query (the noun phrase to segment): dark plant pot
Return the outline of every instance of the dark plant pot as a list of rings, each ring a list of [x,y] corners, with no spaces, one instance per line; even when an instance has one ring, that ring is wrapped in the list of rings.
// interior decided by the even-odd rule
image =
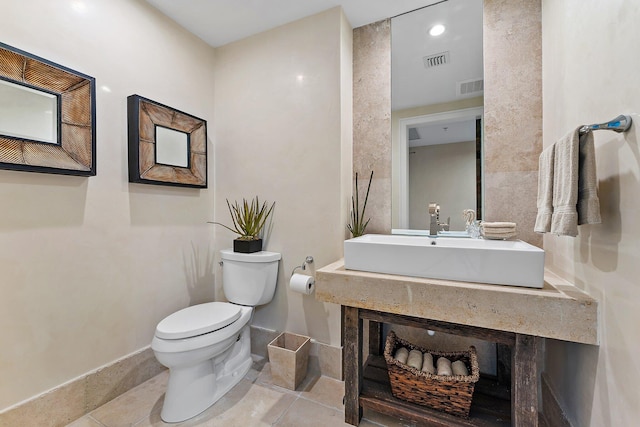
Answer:
[[[262,250],[262,239],[252,240],[247,240],[235,239],[233,242],[233,248],[234,252],[245,253],[251,253],[258,252]]]

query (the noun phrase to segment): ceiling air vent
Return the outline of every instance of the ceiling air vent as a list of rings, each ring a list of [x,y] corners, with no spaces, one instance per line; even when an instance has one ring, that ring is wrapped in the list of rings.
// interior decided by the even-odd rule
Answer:
[[[484,83],[482,78],[473,79],[459,82],[457,82],[457,96],[479,95],[483,93]]]
[[[430,68],[434,67],[448,64],[450,62],[449,55],[449,51],[445,51],[447,52],[443,52],[423,57],[423,60],[425,68]]]

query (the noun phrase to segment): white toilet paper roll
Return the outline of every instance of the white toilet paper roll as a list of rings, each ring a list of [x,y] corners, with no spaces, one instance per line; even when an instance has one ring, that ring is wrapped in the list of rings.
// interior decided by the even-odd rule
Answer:
[[[315,286],[315,279],[311,276],[300,274],[293,274],[290,280],[290,289],[296,292],[308,295],[312,294],[314,290]]]

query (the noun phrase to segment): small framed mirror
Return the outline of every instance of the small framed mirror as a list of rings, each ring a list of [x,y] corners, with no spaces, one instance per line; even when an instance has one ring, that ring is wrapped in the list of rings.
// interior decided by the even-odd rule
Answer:
[[[0,168],[16,170],[86,176],[96,175],[95,124],[95,79],[86,75],[4,44],[0,43]]]
[[[130,95],[128,99],[129,182],[139,183],[207,188],[207,172],[206,121],[191,115],[137,95]]]

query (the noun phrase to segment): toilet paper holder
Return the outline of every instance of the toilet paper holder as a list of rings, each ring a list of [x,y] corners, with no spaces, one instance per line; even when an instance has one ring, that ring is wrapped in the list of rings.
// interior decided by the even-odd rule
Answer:
[[[295,267],[292,272],[291,275],[292,276],[294,275],[297,269],[307,270],[306,269],[307,265],[311,264],[315,261],[314,260],[312,256],[307,256],[304,261],[301,265]]]

